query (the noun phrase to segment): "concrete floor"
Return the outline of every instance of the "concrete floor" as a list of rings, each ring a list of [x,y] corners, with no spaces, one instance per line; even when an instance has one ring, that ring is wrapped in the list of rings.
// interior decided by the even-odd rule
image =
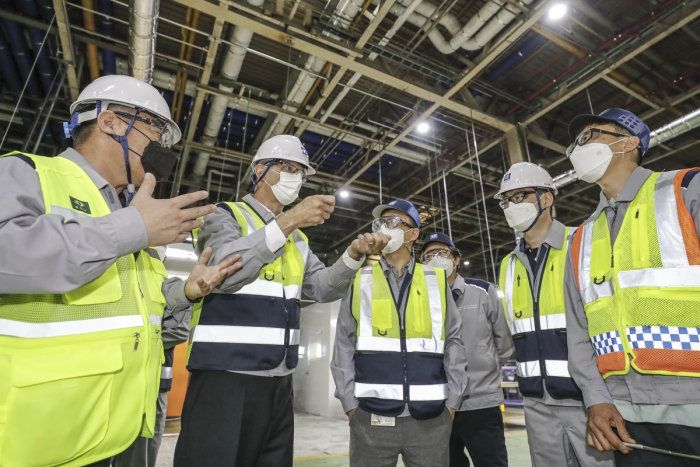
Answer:
[[[300,413],[295,413],[295,444],[294,449],[295,467],[347,467],[349,463],[348,458],[349,434],[348,421],[344,418],[328,418]],[[531,467],[529,452],[524,426],[524,419],[520,413],[506,413],[504,419],[506,426],[506,442],[510,467]],[[158,458],[157,467],[171,467],[173,463],[173,455],[179,429],[179,422],[169,421]],[[397,466],[404,466],[400,459]]]

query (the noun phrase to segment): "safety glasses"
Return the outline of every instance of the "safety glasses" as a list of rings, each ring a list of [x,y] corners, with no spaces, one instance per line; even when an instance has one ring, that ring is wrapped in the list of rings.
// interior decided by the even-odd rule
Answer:
[[[627,135],[608,131],[595,128],[589,128],[591,129],[584,130],[573,143],[570,144],[566,151],[567,158],[571,155],[576,146],[582,146],[586,144],[592,140],[596,136],[596,133],[609,135],[621,137],[628,137],[631,135]]]
[[[372,226],[373,232],[378,232],[382,226],[386,226],[388,229],[392,229],[396,228],[400,225],[404,225],[411,229],[415,227],[408,223],[404,221],[397,215],[389,216],[382,217],[373,221]]]
[[[308,170],[302,167],[297,167],[293,165],[287,161],[283,160],[274,160],[271,165],[278,165],[282,167],[282,172],[288,173],[294,175],[300,173],[302,174],[302,180],[304,184],[307,180],[307,176]]]
[[[434,257],[448,258],[452,259],[452,252],[448,249],[435,249],[437,250],[432,250],[423,254],[421,258],[421,262],[424,263],[430,262]]]
[[[139,115],[135,115],[127,112],[115,111],[114,113],[119,116],[141,122],[150,126],[153,133],[157,135],[156,139],[164,148],[168,148],[172,145],[173,137],[169,124],[161,119],[153,117],[147,117]]]
[[[510,203],[519,204],[525,200],[529,195],[537,193],[532,189],[531,191],[524,191],[518,192],[509,197],[505,197],[498,203],[502,209],[507,209]]]

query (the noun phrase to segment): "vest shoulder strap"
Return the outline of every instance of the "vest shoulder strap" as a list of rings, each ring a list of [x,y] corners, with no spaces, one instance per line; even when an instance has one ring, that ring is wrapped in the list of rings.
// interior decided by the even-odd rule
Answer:
[[[700,169],[696,168],[692,168],[678,171],[674,179],[674,191],[675,195],[679,221],[688,259],[690,265],[700,265],[700,240],[697,235],[696,225],[691,214],[688,210],[683,199],[682,190],[685,178],[690,172],[696,172]]]
[[[585,221],[576,230],[573,236],[571,247],[572,261],[573,269],[577,287],[581,291],[579,276],[579,270],[578,266],[580,258],[582,237]]]

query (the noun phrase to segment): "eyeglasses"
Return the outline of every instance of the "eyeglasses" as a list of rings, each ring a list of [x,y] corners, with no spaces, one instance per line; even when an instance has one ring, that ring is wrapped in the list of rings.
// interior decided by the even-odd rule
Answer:
[[[131,119],[150,125],[152,133],[154,133],[159,144],[165,148],[169,148],[172,144],[172,133],[168,123],[160,119],[151,116],[151,118],[120,111],[114,111],[116,115]]]
[[[416,228],[408,223],[404,221],[397,215],[383,217],[376,219],[372,222],[372,226],[373,232],[378,232],[382,226],[386,226],[388,229],[392,229],[396,228],[401,224],[406,226],[410,229]]]
[[[278,165],[282,167],[282,172],[288,173],[294,175],[300,173],[302,174],[302,182],[305,183],[307,178],[308,169],[302,167],[298,167],[293,165],[287,161],[283,160],[275,160],[270,162],[272,166],[273,165]]]
[[[584,130],[577,138],[574,142],[570,144],[566,151],[567,158],[568,156],[569,158],[576,146],[582,146],[586,144],[591,141],[594,137],[594,133],[604,134],[609,135],[623,137],[629,137],[630,135],[621,134],[600,129],[594,128],[589,128],[591,129]]]
[[[446,258],[452,258],[452,252],[448,249],[435,249],[437,250],[432,250],[423,254],[420,262],[426,263],[430,261],[435,257]]]
[[[500,207],[503,209],[507,209],[510,203],[519,204],[525,200],[529,195],[537,193],[534,191],[522,191],[514,194],[512,196],[503,198],[499,203]]]

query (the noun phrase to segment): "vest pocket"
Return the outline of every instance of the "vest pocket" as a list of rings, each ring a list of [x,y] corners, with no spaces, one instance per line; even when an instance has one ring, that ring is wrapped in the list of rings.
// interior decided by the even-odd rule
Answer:
[[[92,305],[117,302],[122,298],[122,292],[117,265],[113,263],[103,274],[87,284],[62,296],[64,303],[68,305]]]
[[[10,392],[6,429],[0,456],[0,465],[8,467],[36,467],[61,464],[84,454],[102,443],[107,433],[110,420],[110,408],[114,375],[123,368],[121,347],[117,344],[91,346],[77,346],[53,352],[28,352],[15,355],[12,362],[12,385]]]

